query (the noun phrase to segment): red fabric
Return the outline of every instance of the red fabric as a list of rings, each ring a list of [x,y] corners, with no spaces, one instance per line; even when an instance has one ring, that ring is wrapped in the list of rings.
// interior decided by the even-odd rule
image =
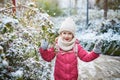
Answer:
[[[89,62],[95,59],[100,55],[98,54],[97,54],[94,52],[93,51],[89,53],[82,48],[80,44],[79,45],[77,41],[76,44],[78,44],[78,52],[76,56],[76,52],[75,54],[73,50],[72,50],[68,52],[66,52],[60,51],[56,53],[54,52],[54,48],[51,48],[47,50],[43,50],[41,47],[39,50],[43,59],[49,62],[50,61],[56,56],[55,66],[54,75],[55,80],[77,80],[78,76],[78,72],[77,63],[78,65],[77,56],[83,61],[88,62]]]

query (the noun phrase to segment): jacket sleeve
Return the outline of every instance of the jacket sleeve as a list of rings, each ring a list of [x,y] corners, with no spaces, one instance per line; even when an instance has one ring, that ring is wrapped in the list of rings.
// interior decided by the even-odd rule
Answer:
[[[80,45],[78,45],[78,56],[81,60],[85,62],[89,62],[97,58],[98,56],[99,58],[99,54],[96,54],[94,51],[88,52]]]
[[[39,48],[39,52],[41,55],[41,56],[45,61],[50,62],[55,56],[54,48],[50,48],[46,50],[45,50],[41,48]]]

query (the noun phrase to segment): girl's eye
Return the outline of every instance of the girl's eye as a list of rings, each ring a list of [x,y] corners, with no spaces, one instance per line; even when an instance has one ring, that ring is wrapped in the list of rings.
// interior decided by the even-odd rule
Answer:
[[[63,34],[66,34],[64,31]]]
[[[70,35],[73,33],[68,33]]]

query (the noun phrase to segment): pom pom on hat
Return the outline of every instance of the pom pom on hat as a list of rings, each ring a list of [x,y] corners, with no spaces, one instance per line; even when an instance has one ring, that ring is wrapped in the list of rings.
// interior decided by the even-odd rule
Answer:
[[[76,27],[75,23],[72,18],[69,17],[65,19],[62,23],[60,28],[58,32],[59,34],[63,31],[68,31],[72,33],[74,35],[75,35]]]

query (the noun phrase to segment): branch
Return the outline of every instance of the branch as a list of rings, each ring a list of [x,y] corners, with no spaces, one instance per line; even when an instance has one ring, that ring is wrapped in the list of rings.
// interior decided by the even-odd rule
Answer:
[[[24,5],[20,5],[15,7],[18,8],[22,8],[20,7],[26,8],[32,10],[36,12],[36,10],[30,7]],[[10,6],[11,7],[1,9],[0,12],[0,13],[10,9],[12,9],[16,6]]]

